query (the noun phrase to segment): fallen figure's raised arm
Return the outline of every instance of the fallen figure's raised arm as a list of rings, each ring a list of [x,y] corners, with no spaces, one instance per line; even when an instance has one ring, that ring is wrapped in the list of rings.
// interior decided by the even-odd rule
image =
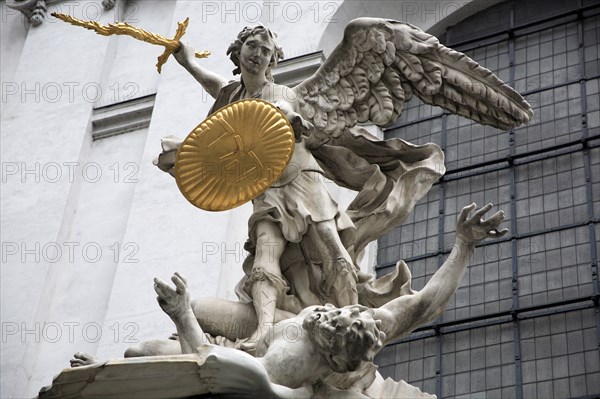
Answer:
[[[187,281],[182,275],[176,272],[171,279],[175,286],[175,290],[160,278],[154,278],[154,288],[157,295],[157,301],[165,313],[170,316],[176,327],[179,338],[182,353],[197,353],[197,348],[204,343],[204,332],[198,323],[191,306],[190,301],[190,296],[187,290]]]
[[[498,211],[488,219],[483,219],[484,214],[492,208],[492,204],[488,204],[470,215],[476,208],[476,204],[474,203],[463,208],[457,220],[456,233],[456,239],[452,250],[448,258],[440,268],[431,278],[422,290],[412,295],[401,296],[374,310],[373,318],[381,321],[382,325],[381,329],[386,333],[386,343],[393,341],[409,333],[418,327],[442,315],[448,303],[455,292],[466,270],[470,258],[473,254],[477,243],[486,238],[498,238],[507,233],[508,229],[498,230],[499,226],[504,219],[504,211]]]

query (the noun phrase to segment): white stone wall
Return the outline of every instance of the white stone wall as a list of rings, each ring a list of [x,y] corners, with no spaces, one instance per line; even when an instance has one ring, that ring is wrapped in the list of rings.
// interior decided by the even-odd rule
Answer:
[[[119,357],[132,342],[168,336],[174,328],[156,304],[152,286],[152,277],[168,278],[176,270],[188,275],[193,295],[236,299],[233,290],[241,271],[250,205],[222,213],[207,213],[190,206],[177,190],[174,180],[154,167],[151,162],[160,151],[160,138],[169,134],[186,135],[205,117],[212,101],[191,76],[172,59],[158,76],[154,64],[162,49],[121,37],[106,38],[65,24],[49,16],[40,27],[30,27],[20,14],[2,4],[2,81],[1,150],[2,171],[1,210],[2,263],[1,267],[2,363],[1,398],[31,397],[66,365],[75,351],[85,351],[103,358]],[[279,42],[289,58],[317,51],[339,37],[346,20],[374,12],[364,6],[367,2],[317,1],[212,1],[168,0],[118,1],[114,9],[103,11],[100,0],[51,2],[48,13],[58,10],[82,19],[98,19],[104,23],[122,19],[172,37],[178,22],[190,17],[190,26],[185,39],[199,49],[212,51],[214,55],[201,63],[231,79],[232,64],[224,54],[229,44],[243,26],[263,23],[279,34]],[[156,92],[156,97],[150,128],[95,142],[91,140],[91,117],[93,108]],[[349,194],[332,186],[332,191],[344,205],[350,202]],[[371,247],[365,267],[375,264],[375,252]],[[396,4],[386,4],[386,17],[393,17]],[[436,21],[428,21],[424,28],[432,27]],[[98,167],[103,177],[96,182]]]

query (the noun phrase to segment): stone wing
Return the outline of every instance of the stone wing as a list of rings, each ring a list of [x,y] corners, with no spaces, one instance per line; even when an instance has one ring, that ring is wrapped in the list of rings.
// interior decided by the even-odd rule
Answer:
[[[444,46],[434,37],[412,25],[397,21],[373,18],[360,18],[352,21],[346,27],[343,40],[314,75],[293,89],[298,96],[300,113],[320,130],[336,137],[345,129],[369,121],[380,126],[392,123],[399,117],[405,101],[409,100],[413,94],[426,103],[439,106],[451,112],[483,124],[506,130],[528,122],[533,115],[530,105],[514,90],[487,69],[465,55]]]

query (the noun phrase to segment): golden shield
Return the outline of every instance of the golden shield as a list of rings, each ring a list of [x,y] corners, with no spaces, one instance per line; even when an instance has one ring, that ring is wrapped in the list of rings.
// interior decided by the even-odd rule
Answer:
[[[291,125],[281,110],[270,103],[259,99],[248,99],[235,102],[224,107],[212,114],[190,133],[179,148],[175,163],[175,176],[178,187],[188,201],[199,208],[210,211],[221,211],[231,209],[248,202],[267,190],[282,174],[291,159],[294,148],[294,133]]]

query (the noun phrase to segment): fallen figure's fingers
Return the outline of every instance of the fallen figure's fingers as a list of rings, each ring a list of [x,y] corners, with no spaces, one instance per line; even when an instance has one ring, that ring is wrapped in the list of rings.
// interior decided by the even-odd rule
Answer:
[[[493,204],[489,203],[483,207],[476,211],[471,218],[472,220],[477,221],[481,220],[485,214],[486,213],[493,207]]]
[[[172,276],[171,280],[175,285],[177,294],[183,294],[186,290],[187,289],[185,281],[182,277],[182,276],[177,273],[176,273]]]
[[[484,220],[482,218],[481,223],[482,225],[491,226],[491,228],[496,228],[501,224],[505,217],[504,211],[500,210],[493,215],[489,218]]]
[[[155,282],[154,288],[157,294],[162,297],[166,297],[170,295],[173,295],[175,292],[167,283],[162,280],[158,278],[154,278],[154,284]]]

